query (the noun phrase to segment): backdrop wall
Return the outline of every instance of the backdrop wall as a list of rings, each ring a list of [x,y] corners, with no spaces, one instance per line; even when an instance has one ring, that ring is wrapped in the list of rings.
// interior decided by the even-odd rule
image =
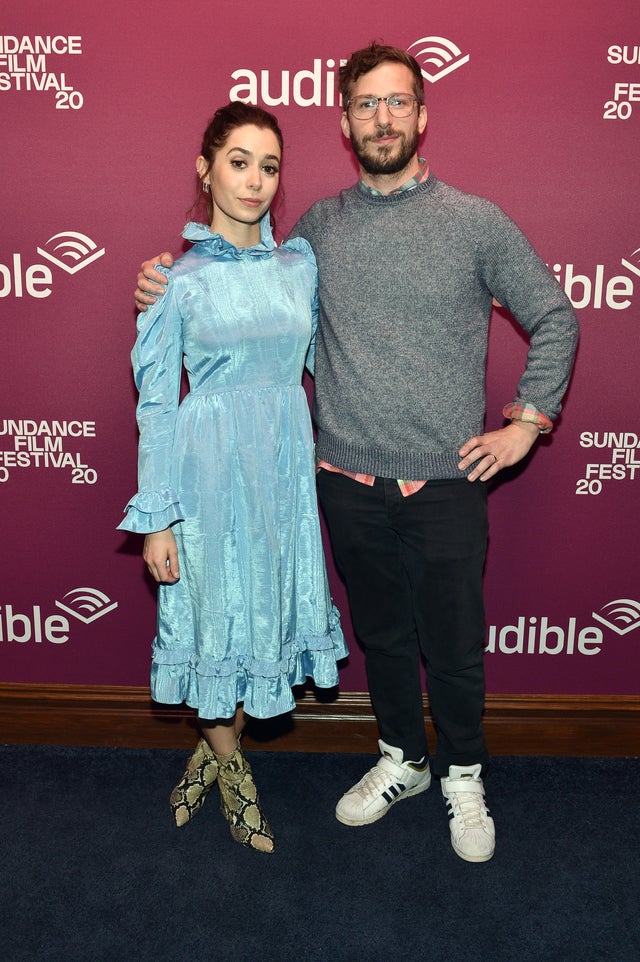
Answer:
[[[495,200],[519,223],[574,300],[582,334],[575,374],[558,427],[524,466],[502,473],[490,496],[491,534],[486,576],[488,688],[495,693],[637,694],[640,675],[640,586],[638,576],[640,429],[638,390],[640,289],[638,154],[640,127],[640,51],[636,0],[622,0],[606,10],[598,0],[559,4],[557,0],[405,3],[400,17],[381,0],[350,7],[332,0],[317,5],[291,0],[241,5],[157,0],[152,9],[118,0],[93,12],[83,0],[60,0],[44,8],[34,0],[8,1],[0,19],[0,97],[3,173],[0,183],[0,333],[1,339],[0,482],[3,540],[0,587],[0,676],[10,682],[140,686],[147,683],[156,604],[140,558],[141,540],[114,530],[136,482],[135,396],[128,361],[136,327],[132,293],[139,261],[164,249],[181,252],[180,232],[195,192],[193,166],[202,132],[215,108],[228,99],[249,99],[275,111],[285,131],[284,200],[276,214],[281,237],[314,200],[353,183],[357,170],[340,132],[335,76],[339,60],[374,38],[411,50],[425,68],[429,124],[421,151],[441,180]],[[490,337],[487,428],[497,427],[524,363],[526,343],[506,314],[495,311]],[[366,689],[361,652],[351,637],[351,656],[340,677],[343,691]],[[346,600],[329,558],[334,596],[349,629]]]

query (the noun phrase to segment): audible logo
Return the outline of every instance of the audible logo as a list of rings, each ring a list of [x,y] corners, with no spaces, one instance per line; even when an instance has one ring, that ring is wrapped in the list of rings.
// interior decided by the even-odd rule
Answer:
[[[294,104],[301,107],[321,106],[332,107],[341,102],[336,90],[336,80],[339,66],[346,64],[347,60],[313,58],[312,66],[292,72],[289,68],[275,72],[268,69],[255,70],[248,68],[239,68],[231,73],[232,80],[237,82],[229,89],[229,99],[256,104],[261,103],[269,107]],[[454,43],[443,37],[429,36],[416,41],[408,50],[420,64],[423,77],[431,83],[435,83],[469,61],[469,55],[463,53]]]
[[[634,281],[632,276],[619,274],[609,275],[603,264],[598,264],[589,274],[576,272],[574,264],[563,265],[556,263],[551,268],[556,278],[565,291],[575,309],[591,308],[600,309],[604,306],[617,311],[628,309],[631,305],[634,292]],[[624,269],[632,275],[640,276],[640,247],[626,257],[622,257],[620,262]]]
[[[589,625],[578,628],[578,618],[570,616],[564,624],[552,624],[547,617],[519,616],[516,623],[500,627],[490,625],[488,643],[485,649],[487,653],[542,655],[577,655],[592,656],[601,653],[605,635],[600,627]],[[593,618],[620,636],[625,635],[640,625],[640,603],[630,599],[617,599],[602,606],[599,612],[592,612]]]
[[[577,618],[570,617],[566,625],[552,625],[547,617],[540,618],[520,616],[516,625],[507,625],[498,630],[496,626],[490,626],[488,643],[485,650],[489,653],[500,652],[504,654],[539,654],[556,655],[562,653],[569,655],[579,654],[584,655],[597,655],[601,650],[603,635],[602,630],[594,626],[577,629]]]
[[[87,235],[74,231],[66,231],[52,236],[43,247],[38,247],[37,252],[48,261],[70,274],[74,274],[104,255],[106,248],[101,248]],[[12,295],[17,298],[28,296],[36,298],[46,298],[52,293],[53,275],[51,270],[46,264],[33,264],[24,268],[21,253],[13,253],[11,265],[0,263],[0,298]]]
[[[45,641],[55,644],[62,644],[68,642],[71,622],[66,616],[57,614],[43,615],[41,605],[32,605],[29,613],[17,612],[11,604],[0,605],[0,642],[34,643],[39,644]],[[118,607],[118,602],[114,602],[103,592],[94,588],[83,587],[74,589],[63,596],[64,601],[56,601],[55,606],[85,624],[90,624]]]
[[[445,38],[436,36],[429,36],[420,39],[410,46],[407,52],[411,54],[420,65],[423,77],[431,83],[435,83],[468,62],[470,58],[469,54],[464,55],[457,45]]]
[[[231,88],[229,92],[229,99],[256,104],[260,102],[267,106],[288,105],[292,102],[301,107],[335,105],[335,75],[336,60],[330,59],[325,62],[316,57],[312,69],[303,69],[296,72],[291,76],[291,70],[282,70],[276,78],[272,77],[271,71],[264,69],[258,72],[245,68],[236,69],[231,75],[233,80],[242,81]]]

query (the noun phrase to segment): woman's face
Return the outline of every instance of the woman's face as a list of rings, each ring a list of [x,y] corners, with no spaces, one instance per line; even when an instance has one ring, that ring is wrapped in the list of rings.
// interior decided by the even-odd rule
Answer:
[[[269,208],[278,187],[281,152],[277,137],[270,129],[246,125],[232,129],[225,143],[216,153],[210,169],[206,174],[206,161],[200,156],[197,162],[198,172],[202,179],[210,184],[213,202],[212,229],[219,233],[232,242],[240,238],[249,238],[252,244],[259,240],[259,220]]]

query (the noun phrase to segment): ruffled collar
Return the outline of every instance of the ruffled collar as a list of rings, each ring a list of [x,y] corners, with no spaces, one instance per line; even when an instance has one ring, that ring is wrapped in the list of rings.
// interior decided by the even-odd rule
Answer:
[[[183,237],[192,243],[205,245],[209,254],[227,254],[238,258],[246,256],[261,256],[270,255],[276,247],[271,228],[269,212],[267,211],[260,220],[260,243],[249,248],[238,248],[226,240],[218,233],[212,233],[206,224],[191,222],[187,223],[182,233]]]

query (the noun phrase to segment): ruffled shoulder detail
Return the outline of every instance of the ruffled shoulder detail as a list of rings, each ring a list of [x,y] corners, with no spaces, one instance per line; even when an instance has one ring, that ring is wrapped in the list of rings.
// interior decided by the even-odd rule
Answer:
[[[269,211],[267,211],[260,220],[260,243],[250,248],[237,248],[218,233],[212,233],[209,227],[205,224],[190,222],[185,225],[182,235],[185,239],[202,248],[203,252],[209,255],[220,256],[229,259],[239,259],[249,256],[271,256],[276,246],[272,234]]]

